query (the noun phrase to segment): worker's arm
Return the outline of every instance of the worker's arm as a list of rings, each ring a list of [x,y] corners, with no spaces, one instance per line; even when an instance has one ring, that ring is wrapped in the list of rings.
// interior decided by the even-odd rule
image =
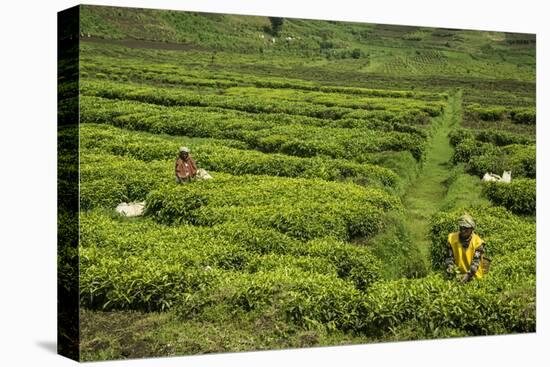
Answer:
[[[451,245],[447,241],[447,256],[445,262],[447,269],[448,272],[450,272],[450,269],[454,266],[455,262],[454,260],[454,256]]]
[[[468,274],[469,278],[475,277],[474,276],[478,269],[481,261],[481,258],[484,252],[484,244],[480,246],[475,250],[471,265],[469,270],[467,274]]]

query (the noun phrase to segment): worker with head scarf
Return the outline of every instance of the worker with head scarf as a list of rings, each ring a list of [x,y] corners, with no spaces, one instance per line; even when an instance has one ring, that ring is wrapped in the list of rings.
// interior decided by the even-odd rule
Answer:
[[[447,269],[447,273],[452,274],[456,268],[463,274],[461,281],[463,283],[467,282],[474,278],[480,279],[483,275],[483,264],[482,259],[484,252],[485,243],[478,235],[473,232],[476,226],[473,218],[469,214],[464,214],[458,221],[459,231],[448,234],[448,256],[446,261]]]
[[[179,150],[179,155],[175,163],[175,167],[176,183],[186,183],[190,181],[196,175],[197,171],[197,167],[195,162],[189,154],[190,150],[186,147],[181,147]]]

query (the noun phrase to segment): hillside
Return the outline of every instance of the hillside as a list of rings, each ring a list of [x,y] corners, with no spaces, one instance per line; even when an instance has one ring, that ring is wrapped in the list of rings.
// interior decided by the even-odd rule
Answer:
[[[275,35],[270,20],[266,17],[111,7],[81,6],[81,32],[85,37],[124,41],[129,45],[157,48],[188,49],[207,52],[228,53],[245,53],[263,58],[266,63],[276,64],[280,57],[300,58],[300,68],[316,68],[330,71],[380,75],[417,77],[445,75],[448,79],[464,78],[503,79],[535,81],[535,35],[525,34],[417,27],[285,18],[279,31]],[[131,39],[145,41],[140,44],[130,43]]]

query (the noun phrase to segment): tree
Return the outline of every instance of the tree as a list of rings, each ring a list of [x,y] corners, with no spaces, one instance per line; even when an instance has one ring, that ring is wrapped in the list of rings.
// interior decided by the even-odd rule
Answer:
[[[269,19],[271,23],[271,32],[273,36],[278,36],[282,29],[283,24],[284,22],[284,18],[276,17],[269,17]]]

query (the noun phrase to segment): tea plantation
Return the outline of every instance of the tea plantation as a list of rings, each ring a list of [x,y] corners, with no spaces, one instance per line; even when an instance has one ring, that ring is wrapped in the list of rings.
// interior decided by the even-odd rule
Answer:
[[[280,33],[272,36],[268,18],[83,6],[81,15],[79,129],[80,158],[80,285],[82,356],[85,360],[190,354],[465,336],[534,332],[536,328],[535,289],[536,215],[535,82],[534,35],[502,34],[497,42],[485,32],[292,19],[285,19]],[[492,262],[486,278],[463,284],[444,275],[446,234],[457,230],[456,219],[466,211],[473,215]],[[188,146],[199,167],[207,170],[214,178],[178,186],[174,181],[174,163],[180,146]],[[113,210],[120,202],[147,201],[143,217],[123,218]],[[512,170],[512,183],[481,182],[484,172],[500,173]],[[135,24],[155,24],[146,29]]]

